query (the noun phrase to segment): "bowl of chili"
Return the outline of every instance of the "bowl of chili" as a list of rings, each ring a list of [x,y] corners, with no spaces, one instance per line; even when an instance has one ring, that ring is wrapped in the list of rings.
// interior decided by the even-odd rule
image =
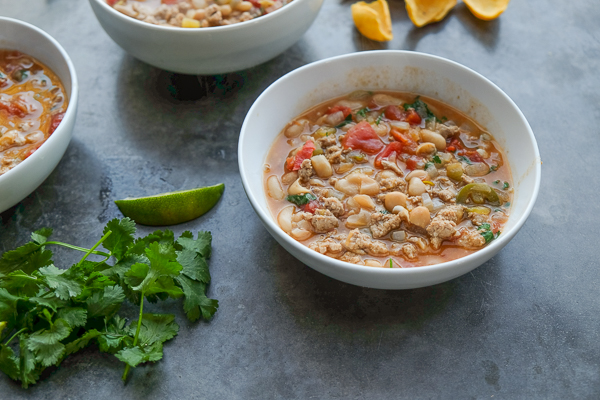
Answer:
[[[113,7],[114,0],[89,0],[96,17],[107,34],[122,48],[134,57],[155,67],[183,74],[204,75],[221,74],[249,68],[265,62],[275,57],[297,42],[314,21],[324,0],[294,0],[270,13],[245,21],[226,25],[188,28],[153,24],[140,19],[140,14],[136,12],[130,16],[126,15]],[[260,3],[255,0],[243,3]],[[192,18],[187,19],[200,22]]]
[[[44,31],[28,23],[10,18],[0,17],[0,164],[0,212],[12,207],[32,192],[47,178],[57,165],[64,154],[72,137],[76,113],[78,94],[78,85],[75,69],[68,55],[58,42]]]
[[[269,233],[289,252],[308,266],[335,279],[360,286],[384,289],[408,289],[438,284],[458,277],[483,264],[495,255],[512,240],[528,218],[537,198],[541,176],[541,161],[535,137],[526,119],[515,103],[494,83],[471,69],[441,57],[409,51],[371,51],[340,56],[312,63],[289,73],[275,82],[261,94],[250,109],[242,126],[238,146],[238,161],[243,185],[252,206]],[[501,233],[470,230],[492,237],[488,245],[462,257],[430,265],[384,268],[375,268],[360,260],[355,263],[322,254],[303,243],[305,230],[320,231],[302,221],[286,219],[273,213],[273,202],[269,192],[279,190],[277,185],[265,180],[265,171],[279,172],[271,161],[299,158],[287,151],[286,143],[295,141],[293,134],[279,146],[286,149],[280,157],[274,159],[270,153],[280,133],[295,129],[294,125],[324,103],[357,91],[367,91],[372,94],[393,91],[415,93],[440,101],[481,124],[493,137],[497,146],[503,150],[512,175],[513,187],[509,217],[503,224]],[[354,132],[366,122],[355,122],[356,115],[345,116],[342,110],[331,107],[318,120],[343,119],[337,126],[340,146],[346,148]],[[455,197],[474,199],[481,197],[482,202],[494,204],[498,201],[488,184],[465,184]],[[477,174],[479,155],[461,148],[463,141],[450,141],[439,144],[456,153],[451,157],[470,157],[468,169]],[[377,143],[377,150],[371,154],[363,149],[366,155],[374,158],[375,164],[401,150]],[[299,200],[309,190],[291,180],[287,194],[295,194],[290,201]],[[352,181],[365,180],[355,185],[374,185],[374,179],[358,174],[352,177]],[[346,134],[338,132],[346,122],[354,125]],[[335,187],[343,192],[342,180],[351,181],[348,174],[345,179],[339,179]],[[316,137],[321,133],[310,128],[306,136]],[[289,164],[282,171],[294,170],[295,164]],[[352,235],[358,237],[365,234],[357,230]],[[327,139],[314,141],[323,146]],[[450,176],[456,172],[449,168],[446,173]],[[303,218],[307,213],[293,212]],[[364,117],[373,110],[365,110]],[[321,217],[328,218],[324,210]]]

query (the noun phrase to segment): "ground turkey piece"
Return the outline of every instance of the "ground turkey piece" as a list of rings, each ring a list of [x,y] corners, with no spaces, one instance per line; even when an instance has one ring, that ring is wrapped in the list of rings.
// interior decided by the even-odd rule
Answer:
[[[417,258],[418,252],[417,248],[414,244],[408,243],[407,243],[402,246],[402,252],[405,257],[412,260]]]
[[[341,261],[350,262],[348,263],[358,264],[362,262],[362,261],[361,257],[357,254],[350,251],[344,253],[340,258]]]
[[[353,229],[349,234],[344,244],[344,245],[348,250],[361,255],[367,253],[373,256],[385,256],[389,254],[387,247],[384,243],[376,240],[373,240],[369,235],[362,233],[357,229]]]
[[[402,178],[398,176],[387,178],[379,176],[376,179],[380,185],[382,191],[399,191],[405,193],[406,191],[406,185],[407,187],[406,181]]]
[[[342,154],[342,150],[340,147],[336,146],[331,146],[325,150],[325,155],[328,161],[332,164],[337,164],[342,162],[343,160]]]
[[[470,248],[476,248],[481,247],[485,245],[485,240],[483,236],[476,230],[467,228],[460,231],[460,236],[456,242],[459,246]]]
[[[442,201],[447,202],[454,202],[455,198],[455,196],[453,192],[447,189],[442,189],[444,190],[434,190],[434,194],[438,196]]]
[[[308,247],[313,250],[325,255],[332,257],[336,257],[340,255],[343,251],[343,247],[340,243],[335,240],[331,238],[328,238],[321,240],[310,243]]]
[[[382,237],[386,235],[391,231],[400,227],[402,221],[400,214],[384,214],[380,212],[376,212],[371,214],[371,224],[369,227],[372,234],[373,238],[378,238]]]
[[[311,223],[316,233],[324,233],[333,230],[339,226],[339,220],[334,216],[332,212],[326,209],[317,209],[311,219]]]
[[[301,183],[305,183],[309,181],[310,177],[313,175],[314,171],[312,165],[312,163],[310,159],[305,159],[302,163],[299,172],[299,178]]]
[[[473,212],[468,212],[468,217],[475,226],[479,226],[483,224],[484,223],[488,222],[488,217],[487,215]]]
[[[344,212],[345,212],[343,203],[338,199],[334,197],[329,197],[327,198],[323,198],[322,201],[325,208],[332,212],[333,215],[337,217],[344,214]]]
[[[456,225],[463,219],[465,207],[458,205],[452,205],[440,210],[427,227],[426,230],[431,238],[431,244],[434,249],[439,249],[443,240],[451,238],[456,233]]]

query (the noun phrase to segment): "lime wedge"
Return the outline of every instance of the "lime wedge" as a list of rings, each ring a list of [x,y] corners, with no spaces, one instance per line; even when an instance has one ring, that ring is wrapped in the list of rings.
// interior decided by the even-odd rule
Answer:
[[[151,196],[136,198],[129,198],[114,201],[123,215],[132,219],[139,224],[154,226],[158,226],[173,225],[189,221],[199,217],[207,212],[216,205],[224,190],[224,184],[187,190],[170,192]]]

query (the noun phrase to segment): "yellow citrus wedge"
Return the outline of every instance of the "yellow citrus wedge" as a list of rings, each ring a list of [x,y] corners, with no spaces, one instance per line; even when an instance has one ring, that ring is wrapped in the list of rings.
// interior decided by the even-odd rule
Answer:
[[[414,24],[418,27],[424,26],[430,23],[441,21],[446,15],[456,4],[458,0],[405,0],[406,9],[409,17]]]
[[[472,13],[478,18],[482,20],[492,20],[496,18],[502,14],[506,9],[508,5],[510,0],[464,0],[464,2]]]
[[[129,198],[114,201],[123,215],[132,219],[137,223],[144,225],[156,226],[173,225],[189,221],[199,217],[209,211],[219,200],[224,190],[224,183],[212,186],[199,188],[189,190],[177,191],[150,196],[137,198]]]
[[[388,41],[393,39],[390,14],[388,4],[385,0],[378,0],[371,3],[367,3],[360,1],[351,6],[352,15],[355,25],[361,34],[370,39],[377,41]]]

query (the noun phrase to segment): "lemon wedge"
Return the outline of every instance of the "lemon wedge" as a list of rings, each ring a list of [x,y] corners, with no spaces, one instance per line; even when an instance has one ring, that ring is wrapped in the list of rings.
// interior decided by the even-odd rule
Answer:
[[[385,0],[378,0],[371,3],[366,3],[362,1],[356,3],[351,6],[352,16],[356,27],[362,35],[370,39],[381,42],[386,41],[390,41],[393,37],[391,23],[391,19],[388,4]]]
[[[207,212],[216,205],[224,190],[224,183],[212,186],[198,188],[189,190],[177,191],[150,196],[137,198],[128,198],[121,200],[116,200],[115,203],[123,214],[123,215],[132,219],[137,223],[144,225],[156,226],[173,225],[189,221],[199,217]]]
[[[510,0],[463,0],[473,15],[482,20],[492,20],[496,18],[502,14],[506,9],[508,5]]]
[[[406,9],[409,17],[414,24],[418,27],[424,26],[430,23],[441,21],[456,4],[458,0],[405,0]]]

